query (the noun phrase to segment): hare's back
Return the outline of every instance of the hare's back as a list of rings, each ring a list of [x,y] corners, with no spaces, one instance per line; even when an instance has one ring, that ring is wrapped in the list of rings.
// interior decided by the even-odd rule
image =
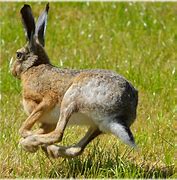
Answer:
[[[110,71],[105,71],[105,74],[103,70],[101,72],[97,73],[97,71],[83,72],[78,75],[74,80],[72,86],[71,86],[66,94],[66,96],[71,95],[75,97],[77,102],[79,103],[82,108],[93,109],[98,109],[101,111],[116,111],[125,108],[123,109],[129,108],[133,105],[135,106],[137,102],[137,92],[135,88],[123,77],[117,74]]]

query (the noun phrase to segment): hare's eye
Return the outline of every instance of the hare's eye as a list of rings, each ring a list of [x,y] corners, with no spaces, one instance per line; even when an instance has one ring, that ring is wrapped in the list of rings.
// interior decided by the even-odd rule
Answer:
[[[21,52],[17,52],[16,55],[16,56],[19,60],[21,58],[23,54]]]

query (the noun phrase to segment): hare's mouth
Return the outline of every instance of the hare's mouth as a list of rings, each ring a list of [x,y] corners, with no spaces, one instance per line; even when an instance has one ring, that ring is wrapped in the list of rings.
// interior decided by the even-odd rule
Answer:
[[[14,58],[12,56],[9,63],[9,73],[10,73],[15,77],[19,76],[18,75],[18,73],[16,71],[14,64]]]
[[[13,61],[14,63],[14,58],[12,56],[9,63],[9,71],[11,72]]]

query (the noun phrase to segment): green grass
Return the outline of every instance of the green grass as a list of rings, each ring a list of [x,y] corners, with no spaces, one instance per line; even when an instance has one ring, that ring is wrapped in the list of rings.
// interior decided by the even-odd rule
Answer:
[[[42,151],[32,154],[23,151],[18,145],[20,137],[18,133],[19,128],[26,117],[21,104],[21,92],[20,81],[13,78],[9,72],[8,65],[10,58],[15,55],[16,50],[24,45],[25,41],[24,32],[21,23],[19,11],[24,3],[4,3],[0,2],[0,26],[1,30],[0,39],[0,48],[1,52],[0,61],[0,70],[1,76],[0,85],[1,89],[0,144],[0,178],[73,178],[177,178],[177,153],[175,153],[177,145],[177,141],[176,137],[177,133],[177,60],[177,2],[169,3],[130,3],[126,2],[112,3],[50,3],[50,10],[46,35],[46,49],[51,60],[56,66],[82,69],[89,68],[100,68],[113,70],[123,75],[134,84],[139,91],[139,96],[138,117],[132,128],[137,143],[139,147],[139,151],[133,150],[120,142],[118,139],[110,135],[105,135],[101,136],[90,143],[82,155],[72,159],[66,159],[60,158],[55,160],[47,158]],[[84,135],[86,128],[73,127],[68,129],[63,140],[63,144],[67,145],[75,142]],[[46,3],[31,3],[36,18],[44,7]]]

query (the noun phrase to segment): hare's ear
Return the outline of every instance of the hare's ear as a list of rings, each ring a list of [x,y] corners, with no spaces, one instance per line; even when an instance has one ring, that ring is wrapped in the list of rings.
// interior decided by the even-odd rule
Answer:
[[[36,29],[35,34],[38,39],[39,43],[44,47],[45,43],[45,37],[44,39],[45,33],[47,22],[47,17],[49,8],[49,4],[48,2],[44,11],[43,11],[39,17],[36,25]]]
[[[21,10],[20,12],[22,17],[22,20],[26,34],[26,36],[29,42],[32,43],[31,41],[33,41],[33,37],[35,32],[35,23],[34,18],[32,14],[31,7],[29,5],[25,4]]]

